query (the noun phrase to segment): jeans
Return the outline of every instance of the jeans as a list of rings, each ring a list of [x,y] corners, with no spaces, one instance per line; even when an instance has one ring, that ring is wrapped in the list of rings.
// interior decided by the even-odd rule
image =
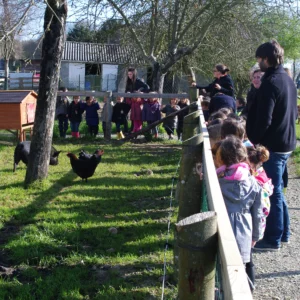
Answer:
[[[58,128],[59,126],[60,137],[65,137],[66,133],[68,129],[68,119],[65,114],[61,114],[57,116],[59,123]]]
[[[80,122],[70,122],[71,131],[74,132],[79,132],[79,128]]]
[[[151,129],[151,133],[154,134],[156,134],[157,136],[158,132],[158,128],[156,125],[155,127]],[[156,121],[147,121],[147,124],[148,126],[155,122]]]
[[[98,133],[99,127],[98,129],[98,124],[96,125],[88,125],[89,134],[92,136],[95,136],[96,137]]]
[[[286,201],[283,192],[283,183],[282,176],[284,172],[290,154],[281,154],[273,152],[270,152],[270,157],[268,161],[263,164],[265,170],[268,177],[272,179],[272,182],[274,186],[274,190],[272,195],[270,197],[271,207],[269,216],[267,217],[265,234],[264,235],[264,240],[272,245],[276,247],[280,246],[282,240],[287,241],[290,236],[290,222],[288,209]]]
[[[118,133],[121,132],[121,125],[124,125],[124,132],[127,133],[128,131],[128,124],[126,119],[125,122],[116,122],[116,129]]]

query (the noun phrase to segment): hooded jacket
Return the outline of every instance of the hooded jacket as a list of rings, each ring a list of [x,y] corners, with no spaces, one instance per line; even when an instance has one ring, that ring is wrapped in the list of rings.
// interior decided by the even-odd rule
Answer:
[[[269,67],[263,76],[261,85],[257,92],[257,94],[248,113],[246,128],[247,135],[250,141],[254,144],[261,144],[273,152],[289,152],[294,150],[296,146],[296,140],[295,123],[297,116],[297,91],[294,83],[281,64],[277,67]]]

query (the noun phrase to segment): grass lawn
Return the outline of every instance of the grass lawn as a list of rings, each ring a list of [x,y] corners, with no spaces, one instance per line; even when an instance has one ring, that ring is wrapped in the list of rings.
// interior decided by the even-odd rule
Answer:
[[[14,147],[16,143],[8,139],[1,138],[0,147],[0,194],[0,265],[5,267],[0,268],[0,299],[157,299],[161,297],[162,285],[160,278],[163,274],[164,251],[167,232],[167,223],[170,210],[174,209],[172,216],[172,224],[176,221],[177,206],[170,209],[170,197],[172,185],[172,178],[176,173],[182,147],[176,142],[170,143],[165,142],[145,144],[127,144],[120,146],[113,144],[107,144],[102,140],[85,140],[64,142],[56,142],[53,146],[62,151],[58,166],[50,166],[48,179],[27,190],[22,188],[26,170],[25,166],[21,161],[16,172],[12,173]],[[98,147],[103,148],[105,152],[94,176],[85,183],[73,173],[66,153],[70,151],[76,154],[82,149],[91,153]],[[172,269],[169,264],[167,271],[169,279],[165,286],[165,299],[175,299],[177,292],[172,280]],[[170,249],[166,254],[167,262],[171,264],[173,259],[173,253]],[[153,175],[146,175],[145,169],[153,170]],[[116,235],[108,230],[113,227],[117,229]],[[172,233],[169,242],[172,244]]]

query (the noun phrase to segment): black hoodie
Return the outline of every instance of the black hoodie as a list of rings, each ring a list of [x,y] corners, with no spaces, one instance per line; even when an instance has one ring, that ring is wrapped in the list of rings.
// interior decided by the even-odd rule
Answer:
[[[246,126],[247,135],[250,141],[254,144],[261,144],[268,148],[271,152],[289,152],[294,150],[296,146],[295,122],[297,117],[297,91],[294,83],[285,71],[282,65],[277,66],[279,67],[269,67],[263,76],[261,85],[257,92],[256,96],[249,111]]]

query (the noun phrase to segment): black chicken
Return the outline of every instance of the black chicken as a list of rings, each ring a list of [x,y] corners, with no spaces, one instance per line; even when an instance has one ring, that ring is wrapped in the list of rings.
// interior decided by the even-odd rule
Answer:
[[[22,141],[24,142],[19,142],[16,147],[14,153],[14,161],[13,172],[15,172],[18,165],[21,160],[27,167],[29,157],[31,142],[32,141]],[[57,151],[52,145],[51,149],[49,165],[58,165],[58,157],[61,151]]]
[[[79,153],[79,157],[77,157],[81,160],[89,160],[93,155],[97,155],[97,152],[98,150],[95,151],[94,154],[90,154],[86,152],[83,150],[82,149]]]
[[[83,151],[79,154],[79,158],[77,158],[75,154],[71,153],[66,154],[70,159],[70,161],[73,171],[80,177],[87,182],[87,178],[91,177],[94,173],[97,166],[101,161],[104,152],[105,151],[97,149],[93,155],[88,154]]]

